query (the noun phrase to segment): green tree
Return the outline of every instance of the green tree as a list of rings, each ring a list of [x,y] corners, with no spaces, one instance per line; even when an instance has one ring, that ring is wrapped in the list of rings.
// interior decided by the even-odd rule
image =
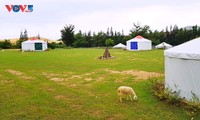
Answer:
[[[5,41],[0,42],[0,48],[5,49],[13,48],[12,47],[12,42],[11,44],[10,40],[5,39]]]
[[[101,31],[101,32],[96,33],[98,34],[93,33],[93,36],[94,46],[97,47],[105,46],[105,42],[106,34]]]
[[[41,39],[40,34],[38,34],[37,38],[40,39]]]
[[[74,41],[75,41],[74,32],[75,26],[70,24],[71,25],[66,26],[68,25],[64,26],[64,28],[60,31],[61,33],[61,39],[66,46],[72,46]]]
[[[105,42],[107,43],[105,43],[107,47],[108,46],[113,46],[114,44],[114,39],[113,41],[110,37],[108,40],[107,38]]]
[[[142,26],[141,25],[138,21],[137,25],[136,23],[133,23],[133,27],[132,30],[129,31],[131,32],[130,35],[132,37],[136,37],[134,36],[140,35],[144,37],[148,37],[148,36],[151,31],[149,26],[148,25]]]
[[[80,32],[76,34],[75,37],[75,42],[73,44],[74,47],[88,47],[88,41],[86,41],[86,39],[84,35],[83,35],[81,31],[78,31]]]
[[[55,49],[56,47],[56,43],[54,42],[50,43],[48,43],[48,48]]]
[[[18,48],[21,48],[21,43],[25,41],[26,40],[20,39],[18,40],[17,40],[15,45],[17,49]]]
[[[0,41],[0,51],[3,47],[4,41]]]
[[[87,41],[88,45],[87,47],[92,47],[94,43],[93,42],[93,37],[91,35],[91,31],[90,31],[86,34],[85,32],[85,40]]]
[[[21,48],[21,43],[27,40],[28,40],[28,34],[26,29],[24,32],[24,35],[22,31],[21,31],[20,35],[20,39],[16,41],[16,45],[15,43],[16,48]]]
[[[24,40],[28,40],[28,34],[26,29],[25,28],[24,35]]]

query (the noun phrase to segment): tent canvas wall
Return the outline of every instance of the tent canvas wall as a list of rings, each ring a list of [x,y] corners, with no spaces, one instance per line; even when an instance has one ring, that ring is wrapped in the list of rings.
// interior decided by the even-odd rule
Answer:
[[[48,47],[47,46],[47,42],[45,42],[41,40],[28,40],[23,42],[22,41],[21,47],[22,45],[22,50],[25,51],[43,51],[47,49]]]
[[[152,42],[151,41],[147,39],[142,37],[143,36],[136,36],[136,37],[132,39],[127,41],[126,43],[127,47],[127,50],[151,50],[152,48]]]
[[[167,49],[172,48],[172,45],[171,45],[167,43],[163,42],[155,46],[156,49]]]
[[[197,38],[190,41],[177,46],[164,51],[165,59],[165,87],[171,89],[169,90],[180,92],[180,96],[187,99],[187,100],[191,100],[194,96],[194,95],[199,98],[200,98],[200,89],[199,91],[200,82],[200,38]]]

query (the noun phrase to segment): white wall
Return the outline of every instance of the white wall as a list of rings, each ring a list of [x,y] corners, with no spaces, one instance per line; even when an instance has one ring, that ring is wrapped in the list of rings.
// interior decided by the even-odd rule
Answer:
[[[27,51],[35,51],[35,43],[31,42],[33,43],[28,43],[24,42],[26,43],[22,43],[22,50]],[[47,43],[42,43],[43,48],[42,46],[43,51],[44,50],[47,50],[48,48]]]
[[[145,42],[141,41],[143,42],[138,42],[138,50],[151,50],[152,48],[151,42]]]
[[[33,43],[22,43],[22,50],[27,51],[31,51],[35,50],[35,47]]]
[[[132,50],[131,47],[131,42],[137,42],[138,46],[138,49],[136,50],[151,50],[152,48],[152,43],[147,41],[128,41],[126,42],[127,48],[127,50]],[[133,51],[135,51],[134,49]]]
[[[187,100],[191,100],[192,99],[192,95],[191,90],[197,96],[200,98],[200,89],[199,91],[200,83],[200,61],[198,60],[181,59],[168,57],[165,57],[165,87],[168,88],[172,89],[172,91],[180,91],[180,93],[181,97],[185,97]]]
[[[42,43],[43,45],[43,50],[47,50],[48,48],[47,43]]]

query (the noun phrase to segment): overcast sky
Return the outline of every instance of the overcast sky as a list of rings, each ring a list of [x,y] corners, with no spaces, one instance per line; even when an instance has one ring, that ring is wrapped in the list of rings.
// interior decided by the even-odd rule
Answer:
[[[178,25],[179,28],[182,27],[200,24],[200,17],[199,13],[200,9],[200,0],[134,0],[0,0],[0,39],[19,38],[21,31],[27,30],[29,37],[35,36],[39,34],[42,37],[55,40],[61,37],[60,30],[64,28],[64,26],[70,24],[75,25],[75,30],[77,33],[80,29],[82,32],[86,32],[90,31],[95,32],[102,31],[106,32],[108,27],[112,27],[114,31],[115,30],[121,32],[123,29],[125,34],[128,34],[133,27],[133,23],[139,22],[143,25],[149,25],[152,30],[161,30],[166,28],[166,26],[174,25]],[[6,5],[33,5],[33,12],[9,12],[5,6]]]

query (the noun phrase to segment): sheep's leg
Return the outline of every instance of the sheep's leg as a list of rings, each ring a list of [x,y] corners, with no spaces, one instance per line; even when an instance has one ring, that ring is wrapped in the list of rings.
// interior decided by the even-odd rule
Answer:
[[[122,104],[122,97],[120,95],[120,101]]]
[[[129,96],[128,95],[126,96],[127,100],[129,100]]]
[[[133,101],[132,97],[129,93],[129,96],[131,100],[132,101]]]

